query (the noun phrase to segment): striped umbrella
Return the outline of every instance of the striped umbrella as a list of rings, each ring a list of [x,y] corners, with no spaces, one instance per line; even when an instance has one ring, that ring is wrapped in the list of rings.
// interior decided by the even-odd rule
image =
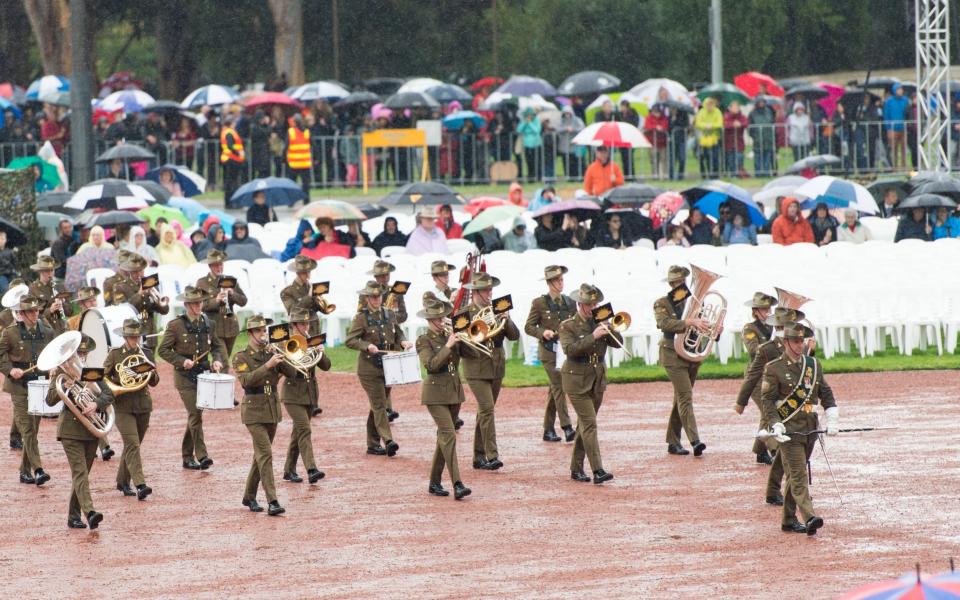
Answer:
[[[350,95],[350,92],[337,83],[325,81],[315,81],[295,88],[289,95],[296,100],[303,102],[311,102],[321,98],[332,102],[345,98]]]
[[[111,210],[138,210],[146,207],[153,201],[153,196],[141,186],[135,183],[117,179],[101,179],[80,188],[64,206],[68,208],[83,210],[94,208],[101,208]]]
[[[605,122],[595,123],[585,128],[572,139],[573,143],[578,145],[629,148],[650,148],[651,144],[638,128],[628,123],[619,122]]]
[[[878,210],[876,201],[867,189],[861,185],[834,177],[825,175],[813,178],[795,190],[795,196],[808,199],[801,203],[801,208],[814,208],[818,203],[822,202],[832,207],[846,207],[853,208],[864,214],[876,214]]]
[[[46,75],[32,82],[28,88],[26,94],[27,100],[40,100],[41,97],[55,95],[61,92],[67,92],[70,88],[70,83],[68,79],[62,76],[54,75]]]
[[[909,573],[898,579],[869,584],[858,588],[842,596],[839,600],[921,600],[925,599],[938,600],[960,599],[960,573],[951,572],[929,577],[925,581],[921,576],[918,565],[916,573]]]
[[[320,200],[308,203],[297,211],[295,216],[299,219],[314,219],[322,217],[329,218],[334,221],[361,221],[366,220],[366,216],[359,208],[345,201],[335,200],[330,199],[328,200]]]
[[[155,103],[155,99],[149,94],[140,90],[125,90],[112,93],[98,103],[97,108],[111,112],[122,110],[126,113],[135,113],[140,112],[147,106]]]
[[[198,108],[205,105],[216,106],[235,102],[239,97],[236,91],[231,88],[220,85],[208,85],[197,89],[192,92],[181,102],[181,106],[185,108]]]

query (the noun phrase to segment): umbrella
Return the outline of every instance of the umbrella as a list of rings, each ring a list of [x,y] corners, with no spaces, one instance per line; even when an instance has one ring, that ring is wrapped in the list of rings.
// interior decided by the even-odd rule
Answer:
[[[673,80],[664,78],[651,78],[635,86],[621,96],[621,99],[625,97],[631,102],[636,102],[651,106],[655,103],[666,99],[685,104],[692,104],[689,91],[681,84]],[[661,99],[661,89],[667,97]]]
[[[431,205],[454,204],[461,205],[466,202],[462,195],[446,185],[438,182],[414,182],[400,187],[388,194],[380,203],[384,206],[408,206]]]
[[[236,91],[232,88],[220,85],[208,85],[197,89],[190,93],[181,103],[182,108],[199,108],[205,105],[216,106],[236,102],[239,96]]]
[[[0,97],[7,99],[16,104],[25,104],[26,100],[25,91],[21,86],[8,82],[0,83]]]
[[[0,97],[0,113],[7,111],[9,111],[13,113],[17,119],[22,118],[22,112],[19,107],[15,105],[12,101],[5,98]]]
[[[116,159],[127,161],[133,160],[134,161],[147,160],[156,158],[155,154],[144,148],[131,143],[121,143],[106,151],[96,158],[96,162],[109,162]]]
[[[615,107],[618,105],[618,101],[626,100],[635,111],[641,116],[645,117],[649,111],[649,106],[639,102],[633,102],[623,94],[615,94],[602,94],[596,97],[586,108],[584,112],[587,121],[591,123],[596,122],[598,113],[602,112],[603,106],[608,102]]]
[[[818,155],[812,155],[793,163],[785,172],[789,174],[798,173],[810,169],[815,170],[824,166],[835,166],[841,164],[841,159],[835,155],[829,154],[822,154]]]
[[[511,220],[520,215],[524,211],[521,207],[513,205],[500,205],[491,207],[483,211],[469,222],[462,232],[464,236],[479,232],[488,227],[495,226],[504,221]]]
[[[484,88],[493,88],[502,84],[504,80],[498,77],[488,76],[479,79],[475,81],[470,85],[470,89],[476,92],[481,90]]]
[[[351,93],[347,96],[337,101],[334,105],[335,108],[343,108],[356,105],[360,106],[367,105],[371,106],[381,101],[378,95],[368,91],[359,91]]]
[[[428,89],[444,85],[444,82],[436,79],[425,77],[419,77],[410,79],[404,82],[396,91],[397,94],[411,92],[425,93]]]
[[[153,200],[151,194],[141,186],[135,183],[117,179],[101,179],[81,187],[64,206],[68,208],[83,210],[94,208],[103,208],[111,210],[134,210],[147,207]]]
[[[684,198],[680,193],[672,191],[667,191],[657,196],[650,204],[648,208],[650,217],[654,227],[659,227],[669,222],[678,211],[686,204]]]
[[[775,201],[778,197],[784,197],[793,195],[797,188],[809,181],[809,178],[792,175],[778,177],[764,185],[761,191],[753,194],[754,201],[766,203],[771,201]]]
[[[531,96],[535,94],[545,97],[553,96],[557,95],[557,91],[550,83],[545,80],[540,78],[522,75],[513,75],[493,92],[497,92],[518,96]]]
[[[105,228],[114,227],[121,225],[131,225],[143,223],[144,219],[131,212],[124,210],[112,210],[110,211],[95,214],[92,219],[85,224],[84,228],[90,228],[98,225]]]
[[[161,114],[177,113],[182,110],[182,106],[176,102],[168,100],[158,100],[143,107],[142,112],[149,113],[163,113]]]
[[[813,100],[827,97],[829,95],[828,91],[818,85],[810,84],[801,85],[788,89],[785,96],[788,101],[794,99],[796,96],[801,95],[806,99]]]
[[[40,176],[39,180],[51,189],[53,189],[61,185],[62,183],[56,167],[36,156],[29,156],[13,159],[7,166],[8,169],[27,169],[37,165],[40,169]]]
[[[600,213],[600,206],[596,203],[590,200],[578,199],[564,200],[551,203],[533,212],[530,216],[534,218],[539,218],[547,214],[572,214],[580,221],[587,220]]]
[[[308,196],[299,185],[290,179],[277,177],[268,177],[255,179],[241,186],[234,194],[231,199],[231,204],[236,207],[252,206],[253,202],[253,195],[257,192],[264,192],[267,204],[271,206],[284,205],[291,206],[299,200],[309,200]]]
[[[364,203],[356,206],[365,216],[368,219],[374,218],[387,212],[387,208],[382,206],[376,205],[369,203]]]
[[[272,106],[280,106],[289,110],[297,110],[302,108],[302,104],[296,100],[285,94],[278,92],[265,92],[246,100],[245,105],[246,109],[251,112],[257,109]]]
[[[765,223],[766,219],[762,210],[756,202],[747,191],[736,185],[718,180],[714,180],[684,190],[682,194],[692,206],[698,208],[710,216],[719,217],[719,208],[722,203],[732,201],[742,204],[746,209],[752,224],[761,225]]]
[[[782,89],[786,90],[803,85],[809,85],[809,81],[803,78],[786,78],[777,80],[779,85]]]
[[[255,244],[247,243],[231,244],[228,245],[226,250],[230,260],[240,260],[250,262],[264,258],[269,258],[271,257]]]
[[[485,210],[492,207],[498,206],[511,205],[510,201],[502,198],[484,196],[472,198],[466,205],[465,209],[472,217],[476,217],[480,213]]]
[[[205,206],[197,201],[189,198],[179,197],[171,197],[167,204],[168,207],[178,209],[192,222],[198,220],[200,213],[206,210]]]
[[[872,105],[877,99],[876,95],[860,88],[848,88],[840,97],[838,102],[843,105],[848,118],[853,116],[857,110],[863,103],[863,99],[864,95],[868,96]]]
[[[874,197],[878,203],[881,202],[887,191],[891,189],[897,192],[898,202],[902,201],[909,193],[911,188],[907,181],[900,179],[881,179],[873,182],[865,187]]]
[[[377,77],[363,80],[360,85],[367,90],[381,96],[388,96],[394,94],[404,82],[403,79],[392,77]]]
[[[125,90],[112,93],[96,104],[98,108],[112,112],[118,110],[122,110],[126,113],[134,113],[141,112],[146,106],[156,103],[155,99],[149,94],[140,90]]]
[[[184,166],[169,163],[148,171],[144,174],[144,178],[159,183],[160,179],[160,175],[162,171],[168,171],[172,173],[176,181],[179,185],[184,196],[190,197],[204,193],[207,183],[205,179],[201,176]]]
[[[802,208],[814,208],[818,203],[823,202],[832,207],[850,207],[867,214],[876,214],[878,210],[877,203],[867,189],[861,185],[834,177],[822,175],[812,179],[795,190],[795,195],[809,199],[800,204]]]
[[[558,110],[545,110],[538,113],[537,116],[543,124],[548,124],[554,131],[560,128],[562,124],[563,113]],[[578,121],[580,117],[573,117]],[[582,121],[579,122],[582,129]]]
[[[960,181],[953,179],[948,180],[930,181],[922,184],[918,186],[912,191],[911,196],[919,194],[935,194],[948,197],[956,201],[960,201]]]
[[[130,71],[121,71],[110,74],[101,84],[101,95],[105,97],[109,93],[114,91],[136,89],[142,89],[143,85],[141,81],[137,79],[134,73]]]
[[[948,173],[937,171],[919,171],[909,179],[907,183],[910,189],[916,189],[925,184],[931,182],[946,182],[953,181],[953,177]]]
[[[427,89],[425,93],[440,103],[445,104],[455,101],[465,104],[471,102],[473,98],[471,94],[459,86],[452,84],[442,84]]]
[[[25,232],[18,226],[5,219],[0,218],[0,230],[6,234],[7,238],[7,247],[11,248],[23,245],[27,243],[27,238]]]
[[[918,565],[916,573],[908,573],[898,579],[868,584],[857,588],[840,597],[839,600],[891,600],[898,599],[920,600],[924,599],[937,600],[947,600],[960,598],[960,574],[950,572],[922,579]]]
[[[335,221],[362,221],[367,218],[365,214],[355,206],[345,201],[335,200],[320,200],[311,202],[305,205],[296,212],[295,216],[299,219],[314,219],[322,217],[330,218]]]
[[[430,109],[439,108],[440,104],[436,100],[422,92],[399,92],[389,97],[384,103],[384,106],[389,109],[426,108]]]
[[[42,94],[38,99],[38,101],[54,105],[68,107],[70,106],[70,91],[62,91],[60,92],[51,92],[46,94]]]
[[[148,220],[152,228],[158,219],[162,217],[169,222],[178,221],[185,228],[191,225],[192,221],[185,215],[183,211],[167,206],[157,204],[137,211],[136,215],[143,219]]]
[[[742,73],[734,77],[734,84],[752,98],[762,93],[774,96],[783,97],[785,92],[775,79],[766,74],[754,71]]]
[[[544,99],[541,95],[537,94],[530,96],[518,96],[497,92],[493,92],[485,99],[478,109],[483,110],[499,110],[506,105],[512,105],[517,106],[519,111],[523,111],[531,107],[534,111],[548,110],[558,110],[556,105]]]
[[[602,197],[605,206],[642,205],[651,202],[658,196],[664,192],[664,190],[650,185],[637,183],[630,183],[613,188],[604,193]]]
[[[107,248],[89,248],[73,256],[67,258],[64,284],[66,288],[72,291],[77,291],[81,286],[86,285],[86,273],[95,268],[108,268],[118,271],[117,252],[112,246]]]
[[[463,128],[464,122],[468,120],[473,121],[475,129],[482,129],[486,124],[486,120],[479,114],[475,112],[466,110],[462,110],[450,114],[442,119],[442,124],[444,128],[452,130],[459,130]]]
[[[70,82],[66,77],[55,75],[46,75],[32,82],[26,92],[26,99],[36,101],[41,99],[41,97],[48,96],[61,92],[67,92],[70,88]]]
[[[206,208],[198,214],[198,223],[201,227],[210,217],[214,217],[218,221],[220,226],[224,229],[225,233],[230,231],[237,220],[237,218],[221,210],[213,208]]]
[[[36,199],[36,205],[39,210],[44,210],[58,212],[69,215],[79,214],[80,211],[63,207],[72,196],[72,192],[46,192],[38,195]]]
[[[650,108],[658,107],[662,110],[666,109],[669,110],[686,112],[690,114],[696,114],[696,109],[691,104],[672,100],[665,100],[654,103]]]
[[[915,208],[935,208],[944,207],[952,209],[957,208],[957,202],[950,198],[944,195],[928,193],[921,193],[909,196],[896,206],[896,211],[903,211]]]
[[[771,105],[782,106],[784,103],[784,98],[768,95],[762,95],[762,94],[754,97],[751,104],[755,105],[762,100],[766,102]]]
[[[607,73],[599,71],[583,71],[570,76],[560,84],[556,91],[562,94],[574,96],[582,96],[590,94],[602,93],[618,88],[621,83],[620,79]]]
[[[326,81],[316,81],[297,87],[289,96],[298,101],[306,103],[321,99],[331,101],[339,100],[347,97],[351,94],[349,91],[337,83]]]
[[[154,202],[161,204],[167,204],[172,195],[169,191],[158,183],[151,180],[139,180],[135,183],[144,188],[151,196]]]
[[[742,104],[748,104],[749,98],[741,89],[734,85],[729,83],[718,83],[709,85],[701,89],[697,94],[698,99],[702,101],[708,97],[714,97],[719,99],[720,105],[725,107],[736,101]]]
[[[891,90],[894,84],[902,83],[897,77],[884,76],[872,76],[859,86],[868,89],[876,89]]]
[[[577,145],[600,146],[626,148],[648,148],[652,146],[639,129],[629,123],[617,121],[595,123],[585,128],[574,137],[572,142]]]

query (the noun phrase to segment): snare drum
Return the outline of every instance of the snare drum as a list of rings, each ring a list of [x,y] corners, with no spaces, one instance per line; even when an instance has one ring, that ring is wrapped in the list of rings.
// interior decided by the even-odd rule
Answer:
[[[139,314],[131,304],[125,303],[113,306],[92,308],[84,311],[80,321],[80,331],[94,339],[97,347],[88,354],[85,362],[86,366],[101,367],[104,363],[107,355],[111,349],[123,346],[124,339],[113,331],[121,328],[125,319],[139,319]]]
[[[383,353],[382,359],[385,382],[387,386],[408,384],[421,382],[422,380],[420,365],[417,353],[411,350],[411,351],[392,353]]]
[[[59,415],[63,407],[62,401],[53,406],[46,405],[46,398],[51,382],[49,379],[43,378],[28,382],[28,415],[46,417]]]
[[[234,408],[235,388],[235,376],[227,374],[206,372],[199,375],[197,379],[197,398],[196,405],[199,410],[225,410]]]

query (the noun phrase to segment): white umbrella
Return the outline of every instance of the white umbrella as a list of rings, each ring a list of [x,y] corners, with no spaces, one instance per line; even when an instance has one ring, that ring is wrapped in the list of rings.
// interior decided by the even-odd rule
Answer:
[[[396,93],[413,92],[426,93],[427,90],[431,88],[443,85],[443,82],[436,79],[425,77],[419,77],[407,81],[399,87]]]
[[[692,105],[689,91],[681,84],[673,80],[662,78],[655,78],[646,80],[630,89],[620,97],[621,100],[626,99],[630,102],[642,103],[649,107],[660,100],[659,95],[661,89],[665,89],[668,95],[670,100],[687,104]]]
[[[153,201],[153,197],[148,190],[138,184],[117,179],[102,179],[80,188],[63,207],[81,210],[96,208],[104,208],[112,210],[136,210],[147,207]]]
[[[530,107],[537,112],[545,110],[559,110],[556,105],[548,101],[542,96],[538,94],[534,94],[531,96],[516,96],[499,92],[493,92],[487,97],[479,108],[482,110],[497,110],[503,102],[513,101],[517,102],[520,113]]]
[[[128,113],[139,112],[143,110],[147,105],[155,103],[155,99],[149,94],[140,90],[121,90],[110,94],[98,103],[97,107],[103,110],[110,112],[121,110]]]
[[[572,143],[579,145],[627,148],[650,148],[651,144],[637,127],[625,122],[599,122],[586,127],[573,138]]]
[[[877,214],[878,208],[875,199],[865,187],[859,184],[834,177],[825,175],[813,178],[793,192],[796,196],[808,199],[804,204],[803,208],[813,208],[817,202],[823,202],[830,206],[852,208],[867,214]]]
[[[289,95],[296,100],[303,102],[311,102],[318,99],[324,99],[334,101],[347,97],[350,92],[337,83],[325,81],[315,81],[295,88]]]
[[[42,97],[52,96],[62,92],[67,92],[70,88],[70,82],[66,77],[55,75],[46,75],[32,82],[28,88],[25,95],[28,100],[38,100]]]
[[[240,96],[231,88],[220,85],[208,85],[197,89],[192,92],[181,102],[181,106],[185,108],[198,108],[205,105],[216,106],[235,102]]]

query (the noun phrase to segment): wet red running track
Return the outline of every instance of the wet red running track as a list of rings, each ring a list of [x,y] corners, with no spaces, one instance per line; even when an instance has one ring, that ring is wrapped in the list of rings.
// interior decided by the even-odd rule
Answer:
[[[598,422],[605,467],[617,477],[601,487],[569,480],[570,445],[541,442],[543,389],[504,390],[497,407],[498,440],[505,468],[495,473],[475,471],[470,466],[475,404],[469,392],[458,447],[463,478],[474,494],[462,502],[425,493],[436,431],[426,410],[418,404],[418,387],[397,388],[395,406],[402,416],[393,426],[401,451],[395,459],[365,455],[366,400],[352,375],[326,375],[322,417],[313,420],[315,452],[328,477],[315,486],[280,481],[290,422],[280,424],[273,457],[283,517],[249,513],[239,502],[253,450],[237,410],[206,414],[206,443],[216,463],[208,472],[183,471],[178,452],[186,415],[171,385],[162,383],[143,450],[146,475],[155,493],[145,502],[123,497],[113,488],[117,460],[95,463],[92,478],[93,501],[106,518],[97,532],[65,528],[70,473],[51,419],[42,422],[40,446],[51,482],[39,489],[17,483],[19,452],[0,450],[0,581],[6,598],[243,598],[447,598],[451,597],[622,598],[830,598],[859,584],[909,572],[918,561],[930,572],[946,569],[948,556],[960,556],[960,406],[957,402],[960,374],[953,371],[832,376],[844,425],[899,425],[897,430],[829,438],[828,450],[843,500],[841,505],[819,450],[813,457],[814,502],[826,525],[814,538],[779,532],[780,510],[763,503],[766,468],[755,464],[750,447],[757,420],[753,406],[741,417],[731,411],[737,381],[702,381],[696,386],[695,404],[702,437],[709,446],[703,459],[667,456],[663,437],[671,388],[666,384],[617,385],[609,388]],[[0,404],[3,432],[12,418],[10,401]],[[170,382],[169,366],[161,366],[163,381]]]

